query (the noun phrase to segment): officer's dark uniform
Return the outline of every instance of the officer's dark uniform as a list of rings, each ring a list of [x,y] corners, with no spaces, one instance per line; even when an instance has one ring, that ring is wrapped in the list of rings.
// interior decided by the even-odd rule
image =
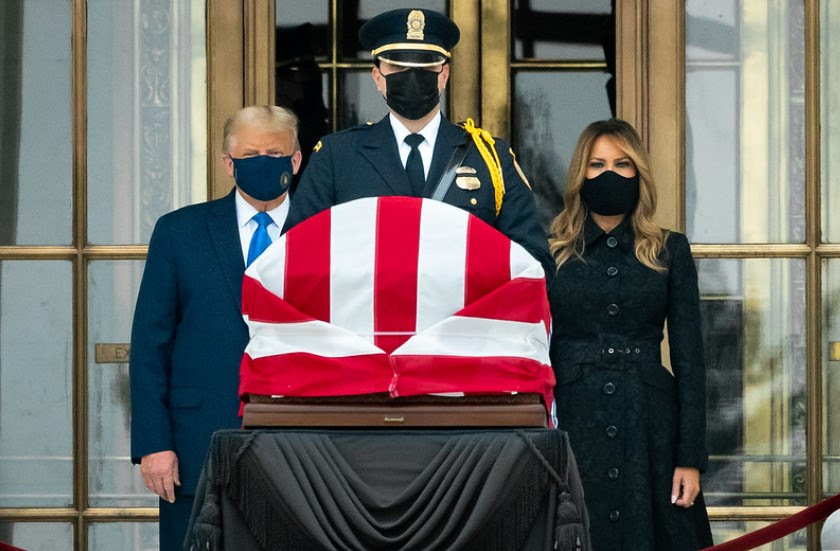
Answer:
[[[432,197],[455,149],[460,145],[467,145],[466,154],[442,200],[476,215],[528,250],[543,265],[548,278],[554,273],[554,262],[548,250],[546,235],[540,225],[532,195],[507,142],[493,138],[476,128],[470,132],[442,117],[422,197]],[[397,144],[388,116],[375,124],[362,125],[326,136],[315,148],[292,201],[285,230],[313,215],[343,202],[370,196],[414,195],[400,158]],[[406,24],[412,14],[421,10],[392,10],[372,19],[359,30],[363,46],[370,47],[374,56],[393,64],[413,67],[441,65],[447,61],[451,47],[458,41],[459,31],[450,19],[434,12],[423,11],[424,20],[423,39],[411,38]]]

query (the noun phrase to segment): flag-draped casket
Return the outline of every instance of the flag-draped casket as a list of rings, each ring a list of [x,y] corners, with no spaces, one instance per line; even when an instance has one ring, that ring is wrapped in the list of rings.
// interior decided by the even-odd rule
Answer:
[[[251,337],[241,364],[240,397],[250,394],[292,396],[326,396],[389,393],[392,397],[439,393],[487,394],[510,393],[540,393],[548,410],[552,410],[554,377],[549,358],[550,315],[542,266],[521,247],[487,224],[463,210],[438,201],[406,197],[363,198],[336,206],[299,224],[272,244],[245,272],[242,297],[244,315]]]

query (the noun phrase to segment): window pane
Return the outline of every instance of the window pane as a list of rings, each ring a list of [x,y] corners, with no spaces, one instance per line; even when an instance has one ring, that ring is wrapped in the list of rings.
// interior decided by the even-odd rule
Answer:
[[[801,2],[776,3],[687,0],[686,5],[686,230],[694,243],[772,243],[803,242],[805,237],[804,186],[804,8]]]
[[[114,550],[137,551],[154,551],[159,549],[158,540],[158,524],[154,522],[138,522],[134,523],[124,522],[117,523],[96,523],[90,525],[89,534],[89,551],[109,551]]]
[[[756,531],[767,526],[772,523],[764,521],[713,521],[711,524],[712,529],[713,541],[717,544],[732,540],[745,534]],[[807,529],[803,529],[766,545],[753,548],[756,551],[805,551],[807,548]]]
[[[556,72],[516,71],[513,75],[513,99],[512,106],[513,128],[512,143],[519,162],[532,187],[543,227],[547,227],[550,221],[562,209],[562,196],[568,164],[580,133],[590,122],[609,118],[611,113],[606,91],[606,84],[610,77],[604,72]]]
[[[12,544],[28,551],[71,551],[73,547],[73,526],[68,523],[24,522],[8,522],[0,521],[0,541]]]
[[[329,7],[330,2],[327,0],[302,2],[294,0],[276,0],[275,5],[276,27],[276,54],[279,60],[291,60],[297,58],[329,58],[331,53],[330,42]]]
[[[72,315],[71,264],[63,261],[1,261],[0,266],[0,507],[68,506],[72,504]]]
[[[180,2],[150,2],[143,0],[89,0],[87,37],[88,217],[90,243],[96,244],[130,244],[147,243],[155,222],[162,214],[184,205],[203,201],[207,198],[205,10],[205,0],[191,0]]]
[[[130,463],[130,436],[129,365],[126,359],[119,363],[97,363],[95,349],[96,343],[129,343],[133,313],[144,262],[136,261],[101,261],[91,263],[89,269],[89,293],[88,376],[89,394],[88,403],[90,504],[95,507],[157,506],[157,498],[144,485],[138,468]]]
[[[367,60],[371,59],[369,50],[364,50],[358,40],[358,31],[364,22],[379,14],[393,9],[410,8],[415,8],[431,10],[444,14],[448,14],[446,0],[361,0],[357,2],[338,2],[338,50],[339,58],[344,59],[349,58]]]
[[[820,78],[821,88],[820,110],[821,114],[821,135],[822,226],[823,241],[835,243],[840,242],[840,218],[837,214],[840,210],[840,117],[836,114],[840,113],[840,67],[837,62],[840,57],[840,2],[823,1],[819,3],[821,12],[820,22],[821,28],[820,32],[821,44],[820,50],[821,68]]]
[[[806,422],[805,261],[797,259],[700,259],[698,269],[707,376],[707,444],[711,457],[708,471],[702,477],[708,505],[722,506],[805,505]]]
[[[71,15],[71,0],[40,1],[4,0],[0,5],[0,51],[2,55],[0,70],[0,164],[3,169],[0,178],[0,246],[43,244],[66,245],[71,242],[72,190]]]
[[[513,57],[518,60],[526,59],[603,61],[614,56],[615,40],[615,23],[610,0],[564,0],[560,3],[556,0],[513,0],[512,21]]]
[[[824,291],[822,319],[823,389],[824,404],[823,441],[824,459],[823,474],[823,490],[826,497],[840,493],[840,259],[823,260],[822,271],[822,283]]]

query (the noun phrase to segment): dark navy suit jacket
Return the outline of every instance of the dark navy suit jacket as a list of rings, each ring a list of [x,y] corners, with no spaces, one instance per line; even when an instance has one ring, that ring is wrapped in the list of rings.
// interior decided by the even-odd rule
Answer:
[[[387,116],[376,124],[358,126],[326,136],[322,140],[320,149],[313,152],[294,197],[284,231],[309,217],[338,204],[359,198],[377,196],[414,195],[401,161],[390,121]],[[481,185],[477,190],[466,190],[452,184],[443,201],[466,210],[482,219],[525,248],[543,265],[549,279],[554,272],[554,262],[548,250],[547,238],[539,222],[532,195],[515,166],[510,147],[504,140],[495,139],[495,146],[501,162],[506,192],[500,213],[496,217],[494,191],[489,171],[476,146],[472,143],[461,166],[474,168]],[[442,118],[423,196],[431,198],[455,147],[473,140],[465,130]]]
[[[238,389],[240,363],[249,335],[241,314],[241,287],[245,268],[236,217],[234,191],[224,198],[179,209],[160,218],[151,238],[132,328],[130,367],[131,399],[131,457],[135,464],[146,454],[173,449],[178,456],[182,494],[193,495],[212,435],[215,430],[240,427]]]

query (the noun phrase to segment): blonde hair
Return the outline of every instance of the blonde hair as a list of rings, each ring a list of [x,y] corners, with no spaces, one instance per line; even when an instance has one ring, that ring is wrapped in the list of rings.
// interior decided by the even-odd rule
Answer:
[[[631,159],[639,175],[639,201],[633,212],[629,215],[635,236],[635,255],[641,264],[658,272],[663,272],[667,270],[658,257],[664,247],[666,233],[653,222],[657,198],[648,155],[637,132],[629,123],[619,119],[592,122],[581,134],[569,165],[564,196],[564,209],[554,219],[550,227],[550,249],[558,268],[573,256],[582,257],[584,249],[583,230],[588,211],[581,200],[580,191],[584,181],[589,159],[595,141],[602,136],[609,136],[622,151]]]
[[[282,107],[269,105],[253,105],[242,108],[224,123],[222,152],[228,155],[229,151],[231,138],[243,124],[249,124],[270,131],[282,131],[289,132],[294,138],[295,152],[300,150],[298,135],[299,121],[296,115],[290,110]]]

